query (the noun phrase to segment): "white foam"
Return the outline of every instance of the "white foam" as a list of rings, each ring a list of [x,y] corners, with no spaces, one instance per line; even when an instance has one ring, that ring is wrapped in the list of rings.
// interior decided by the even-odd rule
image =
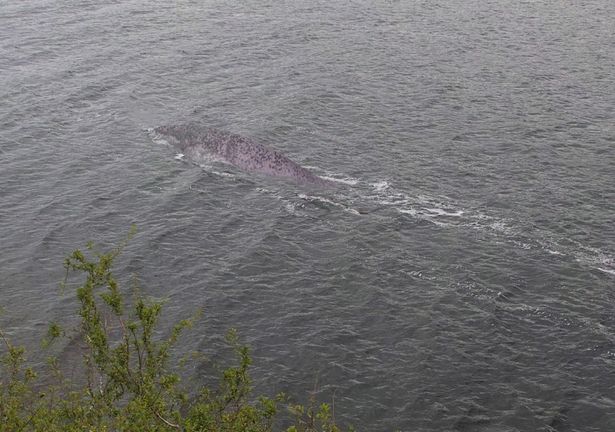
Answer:
[[[181,153],[177,153],[174,158],[174,159],[179,160],[184,160],[182,159],[186,156],[185,155]]]
[[[397,209],[398,211],[399,212],[403,214],[408,214],[412,216],[416,216],[418,214],[417,210],[413,209]]]
[[[354,185],[358,184],[359,180],[354,178],[348,177],[350,178],[338,178],[330,176],[318,176],[321,178],[325,180],[354,186]]]
[[[392,206],[399,205],[403,205],[408,204],[409,200],[407,198],[405,199],[394,200],[388,199],[379,200],[377,201],[379,204],[386,205],[394,205]]]
[[[425,208],[425,210],[437,216],[441,216],[458,217],[462,216],[465,212],[462,210],[453,211],[449,211],[439,208]],[[432,215],[427,215],[430,216]]]
[[[224,177],[234,178],[236,177],[234,174],[226,172],[222,172],[213,170],[210,170],[210,172],[216,175]]]
[[[514,240],[511,242],[518,247],[522,249],[527,250],[533,249],[533,246],[530,244],[525,242]]]
[[[291,203],[286,203],[284,206],[284,207],[286,211],[294,216],[302,216],[300,212],[298,212],[295,205]]]
[[[389,188],[390,187],[390,183],[388,181],[384,180],[381,181],[373,183],[370,183],[371,187],[372,185],[376,191],[383,191]]]
[[[301,165],[305,168],[311,171],[320,172],[324,172],[324,175],[319,175],[317,176],[325,180],[340,183],[349,185],[353,186],[358,184],[360,180],[356,178],[352,177],[348,177],[341,173],[337,173],[321,169],[320,167],[309,165]]]
[[[489,227],[495,231],[500,232],[506,234],[512,234],[513,230],[502,221],[497,221],[488,225]]]
[[[344,211],[348,212],[354,215],[360,216],[361,214],[362,213],[353,208],[349,207],[344,207]]]

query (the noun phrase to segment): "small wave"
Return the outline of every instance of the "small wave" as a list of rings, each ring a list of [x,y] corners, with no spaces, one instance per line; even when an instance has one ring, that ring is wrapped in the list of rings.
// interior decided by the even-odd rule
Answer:
[[[398,209],[398,213],[399,212],[403,214],[408,214],[412,216],[416,216],[418,215],[418,211],[415,209]]]
[[[342,173],[336,173],[331,171],[325,170],[317,166],[309,165],[301,165],[305,168],[316,173],[323,173],[321,174],[317,174],[317,176],[325,180],[348,185],[352,186],[356,186],[360,181],[359,179],[352,177],[346,175]]]
[[[353,186],[358,184],[359,180],[354,178],[349,177],[347,178],[338,178],[328,175],[324,176],[318,176],[321,178],[330,181],[349,185]]]
[[[387,199],[379,200],[378,203],[383,205],[396,206],[405,205],[409,203],[408,199],[399,198],[401,199],[391,198],[393,199]]]
[[[442,227],[449,227],[451,224],[443,221],[436,218],[431,215],[427,214],[423,211],[412,208],[395,208],[399,213],[408,215],[419,220],[425,221],[437,226]]]
[[[233,174],[228,172],[223,172],[214,170],[210,170],[211,173],[222,177],[234,178],[237,177]]]
[[[437,216],[459,217],[460,217],[465,213],[463,210],[449,211],[439,208],[425,208],[426,211],[432,213]]]
[[[345,205],[341,203],[336,202],[330,199],[318,196],[313,196],[302,193],[297,195],[298,197],[307,201],[312,202],[318,202],[322,203],[341,208],[345,211],[355,215],[360,215],[361,213],[357,210],[351,207]]]
[[[615,269],[609,269],[598,267],[595,268],[602,272],[613,275],[615,275]]]

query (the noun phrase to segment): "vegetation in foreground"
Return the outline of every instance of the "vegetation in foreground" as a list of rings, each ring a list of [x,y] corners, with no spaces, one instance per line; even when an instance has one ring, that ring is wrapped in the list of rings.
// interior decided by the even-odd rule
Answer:
[[[216,388],[203,387],[197,392],[189,393],[181,384],[180,375],[169,366],[171,351],[183,331],[192,325],[193,319],[182,320],[174,326],[165,340],[157,337],[156,327],[163,303],[137,297],[131,307],[127,306],[112,272],[113,262],[121,252],[122,246],[107,253],[98,253],[88,244],[90,259],[78,249],[65,259],[66,279],[75,272],[86,277],[76,290],[79,307],[80,326],[79,333],[86,347],[82,362],[83,378],[71,383],[63,374],[56,358],[50,358],[42,373],[27,365],[24,347],[14,345],[0,330],[2,348],[0,384],[0,431],[164,431],[259,432],[272,431],[280,423],[293,424],[285,430],[291,432],[335,432],[341,430],[336,424],[328,404],[316,404],[312,397],[308,406],[290,404],[283,394],[270,397],[253,395],[249,370],[251,359],[248,347],[241,345],[235,331],[228,332],[227,341],[235,350],[236,364],[225,369]],[[65,334],[60,326],[52,323],[44,343],[48,345]]]

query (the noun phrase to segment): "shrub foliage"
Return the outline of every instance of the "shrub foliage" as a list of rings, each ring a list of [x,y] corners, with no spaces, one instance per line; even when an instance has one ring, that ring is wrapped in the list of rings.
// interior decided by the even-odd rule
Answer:
[[[193,324],[194,318],[181,321],[174,326],[166,338],[157,337],[156,327],[162,310],[162,303],[138,296],[128,308],[111,268],[122,249],[122,245],[106,253],[97,252],[91,243],[85,253],[77,249],[65,259],[66,282],[71,274],[81,274],[76,292],[79,308],[80,327],[78,331],[85,347],[82,364],[83,378],[71,383],[63,374],[56,358],[51,358],[39,374],[28,364],[24,347],[13,345],[5,333],[0,331],[2,348],[0,384],[0,432],[35,431],[157,431],[258,432],[273,431],[276,425],[287,424],[287,432],[339,432],[328,404],[317,404],[312,397],[307,406],[291,404],[282,393],[273,397],[254,396],[249,371],[251,359],[248,347],[241,344],[235,331],[229,331],[226,338],[236,355],[235,364],[224,369],[217,388],[204,386],[191,394],[183,387],[177,370],[170,366],[171,351],[183,331]],[[59,325],[51,324],[43,345],[48,345],[65,334]]]

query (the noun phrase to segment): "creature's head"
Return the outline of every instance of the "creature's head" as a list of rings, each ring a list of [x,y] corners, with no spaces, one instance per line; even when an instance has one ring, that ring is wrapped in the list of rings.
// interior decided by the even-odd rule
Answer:
[[[177,126],[170,125],[168,126],[161,126],[154,128],[154,132],[157,137],[167,142],[171,145],[182,149],[183,146],[185,146],[185,141],[183,138],[183,132],[181,128]]]

